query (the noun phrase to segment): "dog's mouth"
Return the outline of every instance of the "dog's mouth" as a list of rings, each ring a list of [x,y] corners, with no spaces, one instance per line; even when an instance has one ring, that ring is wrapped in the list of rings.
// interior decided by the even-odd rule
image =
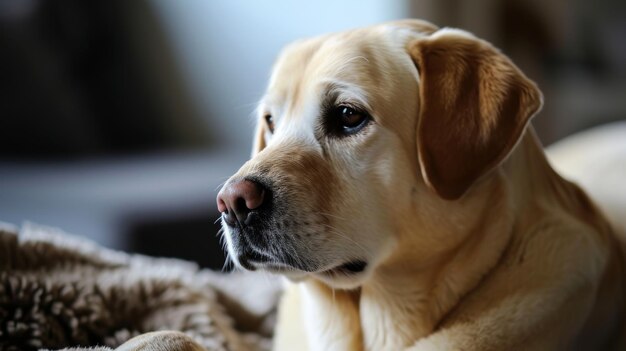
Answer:
[[[348,262],[327,270],[316,272],[312,272],[296,268],[288,264],[285,264],[273,262],[252,262],[252,265],[256,268],[261,268],[266,271],[279,274],[290,273],[297,271],[301,271],[304,273],[318,273],[329,277],[340,276],[346,276],[355,275],[364,272],[367,267],[367,262],[360,260],[356,260]]]
[[[365,277],[369,266],[368,262],[361,260],[354,260],[335,266],[333,268],[321,270],[316,270],[302,269],[290,264],[283,263],[275,261],[269,262],[262,262],[248,261],[249,265],[253,267],[252,270],[259,269],[269,273],[282,275],[293,282],[299,282],[304,280],[308,277],[314,276],[328,284],[341,288],[346,288],[350,289],[359,285],[361,280]]]
[[[321,274],[332,277],[337,276],[344,276],[355,275],[363,272],[367,267],[367,262],[360,260],[350,261],[329,270],[321,272]]]
[[[360,259],[345,261],[341,263],[333,265],[328,265],[324,267],[316,267],[311,261],[309,266],[304,262],[296,260],[289,256],[285,255],[276,256],[276,253],[272,253],[267,250],[259,248],[252,244],[242,235],[237,241],[237,247],[234,253],[240,266],[245,269],[252,271],[261,270],[271,273],[284,275],[288,278],[293,278],[299,280],[311,274],[315,275],[324,280],[328,279],[335,280],[355,279],[363,275],[368,267],[368,262],[364,260]]]
[[[258,263],[254,262],[253,264],[257,265],[259,269],[260,268],[266,271],[273,273],[284,273],[291,272],[299,270],[290,265],[278,263]]]

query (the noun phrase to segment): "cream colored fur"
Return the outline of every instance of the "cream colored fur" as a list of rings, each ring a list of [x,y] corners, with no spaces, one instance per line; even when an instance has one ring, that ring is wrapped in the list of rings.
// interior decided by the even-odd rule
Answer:
[[[284,237],[285,248],[278,246],[274,251],[293,250],[301,261],[317,268],[307,271],[292,269],[279,270],[292,280],[281,305],[275,344],[276,350],[626,350],[624,319],[624,248],[593,202],[575,185],[566,181],[551,169],[528,121],[542,105],[539,90],[496,48],[464,31],[438,28],[422,21],[401,21],[298,42],[287,48],[278,59],[260,109],[254,156],[231,179],[260,175],[271,178],[278,196],[288,205],[283,216],[299,218],[276,231]],[[338,101],[356,103],[368,111],[375,121],[359,134],[337,139],[320,134],[319,120],[323,118],[322,100],[334,91]],[[335,276],[325,273],[340,263],[357,258],[367,261],[367,269],[363,274]],[[268,113],[274,117],[274,133],[270,132],[262,117]]]
[[[159,331],[142,334],[130,340],[116,348],[116,351],[206,351],[206,349],[201,346],[189,336],[181,332],[173,331]]]

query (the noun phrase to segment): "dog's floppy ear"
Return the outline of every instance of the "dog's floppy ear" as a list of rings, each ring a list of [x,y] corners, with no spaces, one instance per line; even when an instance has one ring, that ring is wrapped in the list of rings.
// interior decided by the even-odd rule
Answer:
[[[536,85],[525,76],[509,59],[488,43],[464,31],[453,29],[442,29],[428,37],[416,40],[409,44],[408,50],[419,72],[420,113],[417,128],[417,149],[422,173],[426,183],[444,199],[456,199],[462,196],[476,180],[500,163],[517,143],[530,119],[541,108],[542,96]]]
[[[266,139],[267,127],[263,120],[258,119],[257,122],[254,134],[253,145],[251,155],[251,157],[254,157],[266,147]]]

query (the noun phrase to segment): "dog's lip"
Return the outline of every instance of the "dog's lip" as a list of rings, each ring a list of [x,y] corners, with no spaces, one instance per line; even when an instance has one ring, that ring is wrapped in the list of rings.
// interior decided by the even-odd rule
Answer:
[[[297,270],[293,267],[289,265],[281,263],[275,262],[266,262],[250,261],[250,263],[254,265],[257,268],[263,269],[267,271],[281,273],[281,272],[292,271]]]
[[[256,269],[261,269],[270,273],[283,274],[295,273],[310,274],[319,274],[332,277],[337,276],[351,276],[363,273],[368,268],[368,263],[363,260],[351,260],[338,265],[333,266],[332,268],[315,271],[304,270],[293,266],[289,264],[273,261],[265,262],[250,260],[249,263]]]
[[[362,260],[353,260],[334,267],[334,268],[320,272],[322,274],[331,276],[342,275],[346,276],[347,275],[354,275],[359,274],[365,271],[367,267],[368,263]]]

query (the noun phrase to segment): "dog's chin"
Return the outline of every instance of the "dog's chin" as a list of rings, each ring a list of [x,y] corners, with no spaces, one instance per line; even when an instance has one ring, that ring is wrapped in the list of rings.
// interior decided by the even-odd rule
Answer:
[[[296,282],[302,281],[307,277],[309,273],[305,271],[300,270],[288,265],[280,263],[266,263],[252,262],[251,264],[254,266],[255,270],[258,270],[270,273],[284,276],[290,280]]]
[[[360,260],[355,260],[326,269],[311,272],[298,269],[292,267],[284,264],[269,263],[253,263],[255,269],[260,270],[274,274],[282,275],[292,282],[300,282],[311,277],[321,281],[333,288],[340,289],[354,289],[359,287],[366,281],[370,271],[370,266],[367,262]]]
[[[300,261],[299,265],[294,265],[294,260],[290,260],[284,261],[270,254],[267,250],[251,249],[244,246],[232,247],[229,238],[227,238],[229,254],[236,266],[243,269],[253,271],[263,271],[268,273],[281,275],[294,282],[300,282],[309,278],[313,278],[323,282],[332,288],[341,289],[354,289],[360,287],[367,279],[371,275],[372,267],[372,263],[362,259],[344,260],[337,263],[325,265],[321,267],[317,264],[304,262]]]
[[[332,288],[349,290],[358,288],[366,281],[370,274],[371,270],[371,266],[368,262],[360,260],[355,260],[333,267],[333,268],[313,273],[312,275]]]

